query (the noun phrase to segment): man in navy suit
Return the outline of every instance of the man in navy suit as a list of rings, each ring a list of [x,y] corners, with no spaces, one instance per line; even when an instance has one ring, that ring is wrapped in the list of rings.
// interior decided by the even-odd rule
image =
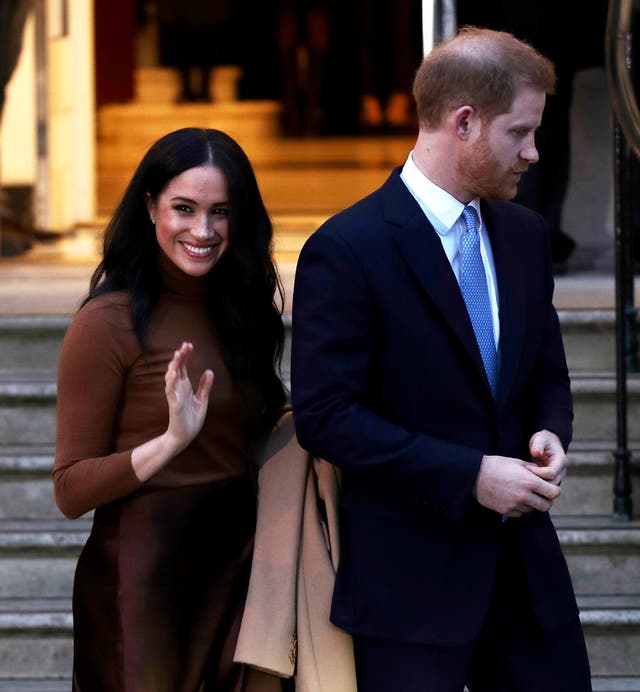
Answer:
[[[380,189],[327,221],[305,244],[298,263],[293,302],[292,390],[294,420],[301,446],[343,468],[341,551],[331,613],[332,622],[353,635],[359,692],[462,692],[465,683],[472,692],[583,692],[591,690],[589,664],[569,574],[549,512],[564,477],[573,416],[568,372],[557,315],[552,304],[553,280],[548,228],[540,214],[510,202],[522,173],[538,159],[533,136],[556,80],[552,64],[528,45],[503,32],[469,28],[432,50],[419,68],[413,85],[420,125],[414,149]]]

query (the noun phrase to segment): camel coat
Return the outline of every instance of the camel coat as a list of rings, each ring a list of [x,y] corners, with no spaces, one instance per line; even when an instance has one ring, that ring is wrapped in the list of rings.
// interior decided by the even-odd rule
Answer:
[[[295,676],[295,692],[356,692],[355,669],[351,636],[331,624],[329,618],[335,574],[339,558],[338,537],[338,503],[340,480],[338,469],[324,460],[313,459],[297,442],[291,413],[287,412],[281,418],[264,451],[258,479],[258,515],[252,569],[247,600],[235,654],[235,660],[276,676],[287,678]]]

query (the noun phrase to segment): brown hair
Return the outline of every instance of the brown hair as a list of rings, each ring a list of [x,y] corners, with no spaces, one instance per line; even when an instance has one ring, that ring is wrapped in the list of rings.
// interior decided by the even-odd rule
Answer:
[[[490,119],[509,110],[518,90],[524,86],[530,86],[550,94],[555,92],[556,76],[553,64],[530,45],[505,32],[473,27],[463,27],[456,36],[438,45],[425,57],[416,74],[413,86],[413,93],[421,126],[431,129],[438,127],[442,122],[446,113],[463,105],[472,105],[482,118]]]

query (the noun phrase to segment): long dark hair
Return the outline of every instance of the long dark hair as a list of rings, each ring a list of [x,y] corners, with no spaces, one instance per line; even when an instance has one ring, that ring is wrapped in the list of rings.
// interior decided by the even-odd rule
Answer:
[[[209,164],[218,167],[226,178],[229,196],[229,246],[207,276],[207,301],[209,313],[221,341],[225,361],[241,390],[247,394],[256,387],[265,406],[259,432],[266,432],[274,422],[285,401],[284,389],[277,373],[283,349],[284,331],[282,321],[283,291],[272,257],[272,225],[261,196],[252,166],[242,148],[224,132],[212,129],[184,128],[165,135],[148,150],[135,172],[105,231],[103,258],[93,274],[84,304],[95,297],[109,292],[126,289],[131,295],[131,311],[134,329],[143,350],[149,317],[162,286],[155,229],[150,220],[145,200],[146,192],[155,201],[171,179],[191,168]]]

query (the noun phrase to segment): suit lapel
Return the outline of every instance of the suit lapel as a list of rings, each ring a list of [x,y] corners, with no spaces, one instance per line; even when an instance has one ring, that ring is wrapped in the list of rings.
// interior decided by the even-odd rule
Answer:
[[[482,215],[487,228],[491,243],[497,277],[500,325],[500,376],[498,402],[502,404],[506,401],[516,374],[522,350],[525,319],[525,304],[524,281],[526,277],[517,248],[517,230],[513,226],[513,219],[508,216],[508,207],[490,201],[482,202]]]
[[[485,382],[488,394],[491,396],[490,388],[471,322],[457,281],[443,248],[438,234],[426,218],[423,212],[398,175],[400,169],[396,170],[381,189],[384,219],[394,226],[394,239],[399,250],[414,278],[432,303],[443,317],[443,323],[447,325],[461,343]]]

